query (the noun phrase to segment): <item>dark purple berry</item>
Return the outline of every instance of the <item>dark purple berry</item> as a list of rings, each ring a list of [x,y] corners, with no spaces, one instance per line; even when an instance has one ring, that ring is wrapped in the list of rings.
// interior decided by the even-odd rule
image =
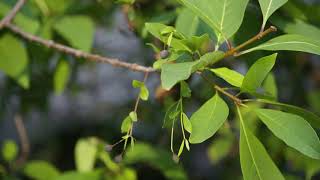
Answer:
[[[160,53],[160,57],[163,59],[167,58],[169,55],[170,54],[168,50],[162,50]]]

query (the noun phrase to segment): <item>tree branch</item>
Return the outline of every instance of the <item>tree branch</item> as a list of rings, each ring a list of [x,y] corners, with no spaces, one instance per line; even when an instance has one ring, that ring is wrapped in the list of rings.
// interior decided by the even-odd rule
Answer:
[[[0,25],[0,29],[1,29],[5,26],[11,23],[11,22],[19,11],[23,6],[25,4],[26,0],[19,0],[15,5],[11,11],[1,20]]]
[[[29,33],[24,31],[11,23],[12,20],[19,11],[26,1],[27,0],[19,0],[14,7],[8,14],[0,23],[0,29],[4,27],[19,35],[23,38],[32,42],[35,42],[45,46],[70,55],[74,56],[78,58],[83,58],[91,61],[110,64],[113,66],[126,68],[133,71],[143,72],[148,73],[157,71],[154,69],[155,68],[142,66],[134,63],[130,63],[124,62],[116,58],[111,58],[105,57],[95,54],[87,53],[77,49],[72,48],[68,46],[57,43],[51,40],[47,40]]]

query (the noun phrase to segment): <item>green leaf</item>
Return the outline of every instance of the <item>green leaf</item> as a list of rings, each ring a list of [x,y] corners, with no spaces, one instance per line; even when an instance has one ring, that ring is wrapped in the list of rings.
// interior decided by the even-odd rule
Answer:
[[[134,111],[133,111],[129,113],[129,115],[132,121],[134,122],[138,121],[137,113]]]
[[[93,43],[94,33],[94,24],[92,20],[89,17],[85,16],[65,16],[57,22],[54,26],[55,30],[63,37],[74,47],[78,48],[86,52],[90,52]]]
[[[184,140],[183,140],[180,146],[178,153],[178,157],[180,157],[184,149],[185,142],[184,141]]]
[[[29,161],[23,169],[23,172],[26,176],[35,180],[53,180],[59,176],[60,174],[60,172],[51,164],[47,162],[43,161],[31,161],[30,163]]]
[[[191,90],[188,85],[185,81],[181,81],[180,84],[180,95],[183,97],[187,98],[191,97]]]
[[[174,103],[167,109],[167,111],[165,115],[164,122],[162,127],[164,128],[165,127],[171,127],[173,122],[176,121],[177,117],[176,119],[177,116],[174,116],[173,118],[172,114],[179,114],[180,112],[180,106],[181,101],[178,101]]]
[[[191,37],[195,35],[196,35],[200,22],[199,18],[190,10],[186,8],[184,8],[179,14],[177,18],[176,25],[175,24],[176,29],[187,37]]]
[[[248,0],[179,0],[181,3],[191,10],[212,28],[216,31],[219,36],[226,40],[236,33],[242,23],[247,4],[248,4]]]
[[[121,125],[121,133],[127,133],[128,132],[130,127],[131,127],[132,123],[132,118],[131,120],[130,116],[127,116],[123,121]]]
[[[96,170],[95,170],[88,172],[82,172],[70,171],[66,172],[54,179],[55,180],[90,180],[101,180],[104,176],[103,177],[104,173],[105,172],[100,169]]]
[[[249,180],[258,180],[256,179],[263,180],[284,180],[283,176],[268,154],[262,143],[257,139],[247,127],[243,119],[239,108],[236,109],[238,113],[240,121],[240,160],[242,172],[244,179]]]
[[[90,139],[81,139],[76,143],[75,152],[75,157],[76,167],[79,172],[90,172],[92,169],[93,171],[94,165],[96,160],[97,148],[96,144]]]
[[[184,139],[185,145],[188,151],[190,151],[190,147],[189,142],[187,139]]]
[[[134,4],[135,0],[116,0],[116,3],[127,4]]]
[[[295,114],[302,117],[306,120],[313,126],[317,128],[320,128],[320,117],[315,114],[314,113],[299,107],[287,104],[282,103],[269,100],[263,99],[257,99],[258,103],[259,102],[265,103],[273,105],[280,107],[283,110],[287,112]]]
[[[309,123],[306,122],[302,117],[295,115],[279,111],[267,109],[257,109],[256,112],[259,117],[268,128],[279,138],[284,141],[287,145],[292,147],[296,149],[302,153],[312,158],[316,159],[320,159],[320,141],[316,133],[312,128]]]
[[[145,85],[143,85],[140,90],[140,95],[139,95],[142,100],[147,101],[149,97],[149,91]]]
[[[182,113],[182,118],[183,126],[186,131],[190,133],[192,133],[192,125],[188,117],[185,113]]]
[[[270,96],[274,98],[273,99],[277,100],[278,95],[278,91],[274,75],[271,73],[270,73],[265,80],[263,84],[263,87],[265,91],[265,94],[270,95]]]
[[[256,92],[256,90],[260,87],[267,76],[269,72],[270,72],[274,65],[276,60],[277,54],[275,54],[261,58],[254,63],[250,68],[246,75],[245,76],[242,84],[241,89],[246,92]]]
[[[7,140],[5,141],[4,142],[4,143],[2,147],[2,155],[4,160],[9,163],[13,161],[17,156],[18,152],[18,148],[15,142],[11,140]]]
[[[69,79],[70,74],[70,70],[71,71],[68,63],[64,60],[62,60],[58,65],[56,71],[54,75],[54,85],[55,93],[60,94],[63,92],[66,86]]]
[[[216,95],[209,100],[198,110],[193,114],[190,121],[191,121],[192,127],[192,132],[189,139],[189,142],[193,144],[200,143],[204,141],[213,136],[216,132],[223,124],[227,118],[229,113],[229,109],[227,105],[222,98],[221,99],[217,93]]]
[[[305,36],[293,34],[286,34],[288,35],[283,35],[270,40],[265,43],[264,43],[253,48],[247,50],[242,53],[243,54],[259,50],[276,51],[281,50],[294,51],[298,51],[310,53],[320,55],[320,42],[317,41]]]
[[[162,87],[167,90],[169,90],[176,84],[181,81],[186,80],[188,79],[193,71],[194,65],[195,65],[199,62],[188,62],[184,63],[168,64],[166,64],[162,65],[161,72],[161,77]]]
[[[285,4],[288,0],[259,0],[259,2],[263,15],[263,23],[262,27],[264,28],[269,17],[278,9]]]
[[[28,64],[29,62],[27,52],[25,46],[18,39],[13,36],[9,34],[6,34],[1,37],[0,42],[0,59],[2,59],[0,62],[0,70],[4,72],[7,75],[15,80],[19,85],[25,89],[29,89],[29,85]]]
[[[132,86],[135,88],[140,88],[145,84],[142,82],[137,80],[133,80],[132,82]]]
[[[216,74],[216,75],[220,77],[226,81],[230,84],[236,87],[241,87],[244,77],[243,75],[233,70],[229,69],[225,67],[221,68],[213,69],[210,70]]]

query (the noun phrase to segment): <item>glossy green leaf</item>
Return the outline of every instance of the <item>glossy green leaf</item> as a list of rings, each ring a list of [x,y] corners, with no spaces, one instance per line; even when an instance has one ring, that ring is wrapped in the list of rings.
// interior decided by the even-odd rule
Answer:
[[[229,38],[236,33],[240,26],[242,22],[248,1],[249,0],[179,0],[181,3],[191,10],[212,28],[219,34],[220,39],[225,40]]]
[[[190,133],[192,133],[192,125],[188,117],[185,113],[182,113],[182,118],[183,126],[186,131]]]
[[[238,113],[240,121],[240,160],[242,172],[244,179],[249,180],[284,180],[283,176],[268,154],[262,143],[256,138],[248,128],[245,122],[242,117],[240,110],[237,108]]]
[[[27,52],[25,46],[15,37],[9,34],[4,34],[0,39],[0,70],[10,77],[14,79],[20,86],[28,90],[29,86],[28,64],[29,62]]]
[[[26,176],[35,180],[53,180],[59,176],[60,174],[60,173],[56,167],[49,163],[44,161],[31,161],[27,163],[23,169],[23,172]]]
[[[187,62],[185,63],[168,64],[164,64],[161,69],[161,77],[162,87],[167,90],[169,90],[176,84],[181,81],[188,79],[193,71],[194,65],[195,65],[199,62]]]
[[[121,133],[126,133],[130,130],[129,129],[132,125],[132,118],[131,120],[130,116],[127,116],[123,121],[121,125]]]
[[[286,34],[288,35],[283,35],[270,40],[265,43],[262,44],[247,50],[242,53],[245,54],[250,52],[259,50],[276,51],[282,50],[293,51],[298,51],[310,53],[320,55],[320,42],[305,36],[293,34]]]
[[[94,165],[96,160],[97,148],[96,144],[89,139],[81,139],[76,143],[75,150],[75,157],[76,167],[79,172],[90,172],[92,169],[93,171]]]
[[[187,98],[191,97],[191,89],[190,89],[188,84],[184,81],[181,81],[180,84],[180,94],[182,97],[186,97]]]
[[[63,59],[58,65],[54,75],[54,85],[55,93],[60,94],[63,92],[68,82],[70,75],[71,71],[68,63],[64,60]]]
[[[264,28],[269,17],[278,9],[285,4],[288,0],[259,0],[259,2],[263,15],[263,23],[262,27]]]
[[[89,17],[85,16],[65,16],[57,22],[54,26],[55,30],[63,37],[74,47],[78,48],[83,51],[88,52],[90,51],[93,44],[94,32],[94,24],[92,20]]]
[[[241,86],[243,82],[244,76],[241,74],[233,70],[229,69],[225,67],[221,68],[212,69],[210,70],[216,74],[216,75],[220,77],[226,81],[230,84],[236,87],[241,87]]]
[[[171,114],[176,114],[178,115],[180,112],[180,105],[181,101],[178,101],[174,103],[168,108],[164,118],[164,122],[162,127],[172,127],[172,124],[175,120],[176,122],[177,116],[171,116],[173,115]]]
[[[274,105],[279,107],[284,111],[295,114],[302,117],[306,120],[313,126],[317,128],[320,128],[320,117],[315,114],[314,113],[299,107],[287,104],[282,103],[269,100],[263,99],[259,99],[256,101],[269,104]]]
[[[16,143],[14,141],[10,140],[6,140],[6,142],[5,140],[2,146],[2,156],[5,161],[9,163],[11,162],[17,157],[18,153],[18,147]]]
[[[259,117],[263,122],[276,136],[282,140],[288,145],[296,149],[302,153],[312,158],[316,159],[320,159],[320,141],[316,133],[312,128],[310,124],[301,117],[296,115],[283,112],[275,110],[265,109],[257,109],[256,112]]]
[[[217,131],[223,124],[227,118],[229,114],[229,109],[227,105],[221,97],[217,94],[209,100],[196,111],[192,116],[190,120],[192,125],[192,132],[189,139],[189,142],[193,144],[200,143],[206,140],[214,135]]]
[[[196,35],[200,22],[200,20],[190,9],[184,8],[179,14],[177,18],[176,25],[175,24],[176,29],[187,37],[191,37],[195,35]]]
[[[269,72],[270,72],[274,65],[276,60],[277,54],[275,54],[261,58],[254,63],[250,68],[246,75],[245,76],[242,84],[241,89],[246,92],[256,92],[256,90],[260,87],[267,76]]]

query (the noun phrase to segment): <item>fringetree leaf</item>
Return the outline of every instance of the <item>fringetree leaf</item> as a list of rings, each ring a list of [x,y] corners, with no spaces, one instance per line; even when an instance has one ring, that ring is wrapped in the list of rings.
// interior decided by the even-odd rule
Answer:
[[[29,85],[28,64],[29,62],[27,53],[26,49],[22,43],[18,39],[13,36],[9,34],[4,34],[0,39],[0,70],[10,77],[14,79],[19,85],[25,89],[29,89]]]
[[[96,159],[97,152],[98,150],[96,144],[90,139],[81,139],[76,143],[75,150],[75,157],[76,167],[79,172],[89,172],[92,170],[93,170]]]
[[[54,26],[55,30],[63,37],[74,47],[78,48],[86,52],[90,52],[93,43],[94,33],[94,24],[92,20],[89,17],[85,16],[65,16],[57,22]]]
[[[315,114],[314,113],[299,107],[291,105],[278,102],[264,99],[257,99],[258,102],[266,103],[269,104],[274,105],[279,107],[284,111],[295,114],[302,117],[306,120],[313,126],[317,128],[320,128],[320,117]]]
[[[228,82],[230,84],[236,87],[241,87],[241,86],[243,82],[244,76],[241,74],[233,70],[229,69],[225,67],[221,68],[211,69],[211,71],[221,78]]]
[[[320,55],[320,42],[305,36],[293,34],[286,34],[288,35],[283,35],[270,40],[265,43],[262,44],[247,50],[242,53],[244,54],[259,50],[277,51],[281,50],[294,51],[298,51],[310,53]]]
[[[196,111],[192,116],[190,120],[192,125],[192,131],[189,140],[189,142],[193,144],[200,143],[206,140],[214,135],[217,131],[223,124],[227,118],[229,114],[229,109],[227,105],[221,97],[217,94],[209,100]]]
[[[178,101],[174,103],[168,108],[164,118],[164,122],[162,127],[164,128],[165,127],[171,127],[173,122],[177,120],[177,116],[172,116],[172,114],[179,114],[180,112],[180,106],[181,101]]]
[[[262,27],[264,28],[269,17],[278,9],[285,4],[288,0],[259,0],[259,2],[263,15],[263,23]]]
[[[131,120],[130,116],[127,116],[123,121],[121,125],[121,133],[127,133],[128,132],[130,127],[131,127],[132,123],[132,118]]]
[[[196,35],[197,31],[199,27],[200,21],[199,19],[190,9],[184,8],[179,14],[177,18],[176,25],[175,24],[176,29],[187,37],[191,37],[195,35]]]
[[[193,71],[194,67],[198,62],[187,62],[185,63],[167,64],[162,65],[161,72],[161,77],[162,87],[167,90],[169,90],[176,84],[181,81],[185,80],[189,78]]]
[[[60,173],[57,168],[47,162],[43,161],[29,161],[23,169],[23,173],[28,177],[37,180],[55,180],[60,174]]]
[[[242,172],[244,179],[249,180],[270,180],[268,179],[277,180],[285,180],[283,176],[268,154],[262,143],[260,142],[248,128],[243,119],[239,108],[236,109],[238,113],[240,121],[240,160]]]
[[[55,72],[54,77],[54,85],[55,93],[57,94],[61,94],[64,90],[66,86],[69,79],[71,69],[70,68],[68,63],[64,60],[62,60],[58,65]]]
[[[320,159],[320,141],[316,133],[312,128],[310,124],[303,119],[302,117],[295,115],[275,110],[267,109],[257,109],[256,112],[259,117],[263,122],[276,136],[282,140],[288,145],[294,148],[304,154],[312,158],[316,159]]]
[[[254,94],[259,87],[260,87],[267,76],[269,72],[270,72],[274,65],[276,60],[277,54],[272,54],[274,55],[267,56],[262,58],[258,60],[251,66],[249,70],[245,76],[242,84],[241,89],[246,92],[254,92]]]
[[[180,84],[180,94],[182,97],[186,97],[187,98],[191,97],[191,89],[190,89],[188,84],[184,81],[181,81]]]
[[[192,125],[188,117],[185,113],[182,113],[182,118],[183,126],[186,131],[190,133],[192,133]]]
[[[2,148],[2,156],[5,161],[9,163],[11,162],[17,157],[18,153],[18,147],[16,143],[14,141],[10,140],[5,140],[7,141],[4,141]]]
[[[218,35],[220,40],[225,40],[229,38],[236,33],[242,23],[247,4],[248,4],[248,0],[179,0],[181,3],[191,10],[212,28],[216,31]]]

